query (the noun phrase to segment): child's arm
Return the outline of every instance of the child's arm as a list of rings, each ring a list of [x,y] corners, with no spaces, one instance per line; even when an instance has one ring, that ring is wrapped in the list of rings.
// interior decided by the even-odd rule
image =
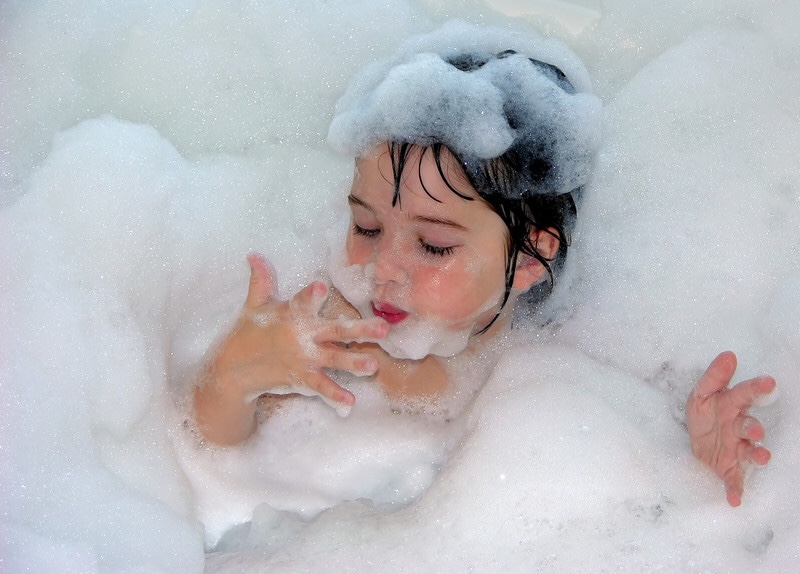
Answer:
[[[728,388],[736,368],[736,356],[731,352],[724,352],[714,359],[689,396],[686,407],[686,419],[693,453],[712,468],[725,483],[728,503],[734,506],[740,505],[743,488],[743,464],[765,465],[771,456],[767,449],[754,443],[764,438],[764,429],[758,420],[748,416],[747,412],[757,398],[773,391],[775,387],[774,378],[767,376],[751,379]]]
[[[352,394],[338,385],[323,372],[323,368],[342,370],[358,375],[372,374],[378,367],[376,360],[369,355],[348,350],[339,344],[357,340],[375,340],[387,335],[388,325],[379,319],[348,321],[330,320],[319,317],[319,312],[329,292],[323,283],[313,283],[299,292],[288,302],[275,300],[275,278],[261,256],[252,255],[248,257],[251,268],[251,277],[244,312],[231,333],[216,352],[194,394],[194,406],[197,425],[204,438],[219,444],[236,444],[248,438],[255,431],[258,396],[272,392],[280,393],[301,385],[337,403],[352,405],[355,399]]]

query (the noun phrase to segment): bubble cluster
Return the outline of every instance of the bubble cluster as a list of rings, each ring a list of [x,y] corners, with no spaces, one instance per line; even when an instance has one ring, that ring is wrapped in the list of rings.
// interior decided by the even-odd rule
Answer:
[[[246,253],[258,250],[276,265],[281,300],[323,275],[328,251],[324,231],[346,217],[346,193],[353,162],[330,153],[323,136],[336,100],[354,72],[447,14],[465,16],[462,0],[299,0],[288,2],[27,0],[0,7],[0,132],[6,145],[0,154],[0,501],[0,567],[3,571],[88,572],[374,571],[377,563],[407,572],[509,571],[796,571],[800,499],[794,484],[799,473],[800,399],[795,381],[800,368],[800,237],[800,109],[796,2],[747,1],[649,2],[580,0],[602,14],[579,35],[564,34],[548,12],[535,21],[573,46],[586,62],[604,102],[605,133],[592,190],[583,203],[563,279],[545,306],[512,329],[514,351],[502,355],[495,371],[490,356],[456,365],[461,400],[430,405],[390,404],[369,380],[340,380],[358,399],[346,420],[314,396],[277,407],[251,443],[227,451],[202,445],[185,426],[185,402],[205,354],[238,318],[247,289]],[[685,430],[673,418],[695,375],[723,347],[739,353],[738,380],[769,372],[779,381],[773,404],[758,410],[774,460],[748,476],[742,507],[729,509],[720,482],[691,458]],[[509,30],[483,47],[490,55],[509,49],[561,67],[579,95],[589,91],[588,76],[560,44]],[[407,54],[434,54],[445,41],[422,34],[407,44]],[[416,417],[414,407],[429,413],[467,411],[459,418]],[[456,49],[473,40],[448,27]]]
[[[528,190],[537,193],[566,193],[589,182],[595,155],[600,143],[601,108],[599,99],[589,93],[576,91],[571,82],[552,64],[530,59],[543,50],[531,38],[523,39],[505,30],[477,27],[453,20],[436,32],[410,42],[394,58],[371,65],[358,75],[339,102],[328,133],[328,140],[336,149],[354,156],[360,155],[375,144],[386,141],[409,142],[424,145],[443,143],[468,163],[496,158],[513,149],[530,158],[539,172]],[[563,55],[578,60],[563,47]],[[527,48],[531,53],[517,51]]]

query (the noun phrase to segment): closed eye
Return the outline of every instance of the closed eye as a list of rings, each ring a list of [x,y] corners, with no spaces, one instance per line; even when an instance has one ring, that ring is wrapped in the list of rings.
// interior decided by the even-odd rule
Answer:
[[[353,233],[357,235],[363,236],[368,238],[372,238],[376,236],[380,231],[380,229],[370,229],[359,226],[357,223],[353,223]]]
[[[452,254],[455,248],[454,246],[442,247],[429,244],[422,240],[419,241],[423,249],[428,253],[432,255],[443,257]]]

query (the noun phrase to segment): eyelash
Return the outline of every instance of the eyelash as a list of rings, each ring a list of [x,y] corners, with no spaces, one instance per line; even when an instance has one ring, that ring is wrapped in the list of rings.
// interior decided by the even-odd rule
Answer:
[[[421,240],[420,241],[421,245],[426,252],[435,256],[443,257],[449,255],[454,251],[454,247],[451,246],[447,247],[443,247],[435,246],[428,244]]]
[[[353,230],[354,234],[362,236],[369,238],[375,237],[379,233],[379,229],[370,229],[364,228],[354,223],[353,226]]]
[[[453,253],[454,249],[454,246],[443,247],[431,245],[420,239],[420,245],[426,253],[439,257],[444,257]],[[368,238],[375,238],[380,231],[379,229],[370,229],[364,228],[354,223],[353,226],[353,230],[354,234]]]

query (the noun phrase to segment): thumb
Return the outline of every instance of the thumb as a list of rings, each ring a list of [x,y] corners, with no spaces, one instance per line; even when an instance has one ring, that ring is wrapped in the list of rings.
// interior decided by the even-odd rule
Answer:
[[[258,253],[250,253],[247,258],[251,271],[248,292],[245,303],[245,307],[249,309],[255,309],[272,300],[276,294],[276,273],[271,263]]]

